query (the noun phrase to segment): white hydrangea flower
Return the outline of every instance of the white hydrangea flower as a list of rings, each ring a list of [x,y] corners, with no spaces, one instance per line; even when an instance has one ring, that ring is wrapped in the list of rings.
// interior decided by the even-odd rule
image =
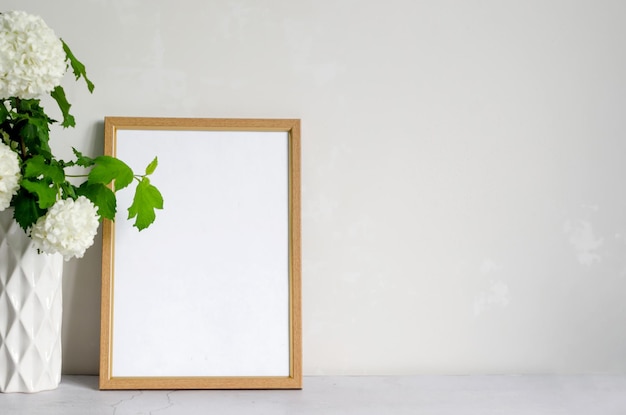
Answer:
[[[80,196],[75,200],[69,199],[57,201],[49,210],[46,215],[40,218],[30,231],[30,235],[38,249],[47,253],[60,253],[67,262],[71,257],[82,258],[86,250],[92,245],[99,226],[99,218],[96,207],[87,197]]]
[[[0,98],[16,97],[30,99],[49,92],[59,85],[67,67],[65,61],[66,57],[61,40],[57,37],[52,29],[47,26],[43,19],[38,16],[28,14],[22,11],[10,11],[0,14]]]
[[[17,153],[11,150],[9,146],[0,141],[0,212],[9,207],[12,198],[18,191],[21,178],[19,161]]]

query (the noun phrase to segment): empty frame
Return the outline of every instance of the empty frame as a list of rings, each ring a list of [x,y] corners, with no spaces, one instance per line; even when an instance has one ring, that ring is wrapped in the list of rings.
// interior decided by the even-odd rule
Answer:
[[[140,173],[156,155],[159,164],[151,179],[164,196],[164,209],[157,211],[156,221],[148,229],[138,232],[127,218],[127,208],[132,204],[133,190],[123,189],[118,192],[118,210],[115,222],[105,220],[103,227],[100,382],[100,389],[299,389],[302,385],[301,361],[300,204],[300,121],[291,119],[230,119],[105,117],[105,154],[116,156]]]

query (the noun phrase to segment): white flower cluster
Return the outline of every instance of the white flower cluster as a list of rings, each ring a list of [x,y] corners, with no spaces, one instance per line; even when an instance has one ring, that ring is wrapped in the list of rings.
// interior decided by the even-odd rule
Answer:
[[[59,200],[49,209],[45,216],[40,217],[30,231],[30,235],[38,249],[47,253],[60,253],[67,262],[71,257],[82,258],[86,250],[92,245],[99,226],[99,218],[96,207],[90,200],[83,196],[79,196],[76,200],[71,199]]]
[[[18,156],[9,146],[0,141],[0,212],[9,207],[12,198],[17,192],[19,188],[19,183],[21,179],[20,168]]]
[[[67,67],[65,61],[66,57],[61,41],[39,16],[31,15],[21,11],[11,11],[0,14],[0,98],[16,97],[27,99],[33,98],[51,91],[60,84]]]

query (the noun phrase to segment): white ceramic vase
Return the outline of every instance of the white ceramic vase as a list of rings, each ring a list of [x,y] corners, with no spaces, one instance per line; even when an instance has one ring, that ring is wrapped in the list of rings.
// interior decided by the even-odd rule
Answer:
[[[62,310],[62,281],[63,259],[60,254],[51,255],[38,253],[31,240],[12,218],[13,212],[11,208],[0,212],[0,392],[23,392],[30,393],[58,388],[61,376],[62,349],[61,342]]]

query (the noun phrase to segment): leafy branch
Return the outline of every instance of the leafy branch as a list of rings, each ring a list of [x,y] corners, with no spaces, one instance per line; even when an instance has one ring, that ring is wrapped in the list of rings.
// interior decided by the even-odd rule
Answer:
[[[24,12],[15,11],[0,14],[2,38],[6,40],[0,48],[8,60],[10,71],[2,75],[8,81],[0,86],[0,155],[3,159],[3,174],[0,178],[0,211],[13,206],[14,219],[41,248],[43,252],[63,254],[64,258],[80,257],[93,242],[99,220],[107,219],[114,220],[117,212],[116,192],[134,185],[134,198],[128,210],[128,219],[135,220],[133,225],[141,231],[151,225],[156,217],[155,210],[163,208],[163,197],[157,188],[151,184],[150,178],[159,164],[156,156],[148,165],[142,174],[135,173],[126,163],[112,156],[104,155],[93,158],[84,155],[74,148],[72,160],[66,161],[54,157],[50,144],[50,126],[58,122],[46,114],[38,96],[49,94],[57,104],[62,118],[60,125],[65,128],[74,127],[76,122],[61,82],[64,74],[71,68],[76,80],[83,79],[89,91],[93,93],[94,85],[88,77],[84,65],[78,60],[65,42],[55,37],[42,19]],[[65,174],[69,168],[83,168],[84,174]]]
[[[37,99],[27,99],[9,98],[0,102],[0,130],[4,131],[3,140],[18,153],[21,163],[21,188],[12,201],[15,219],[25,231],[30,227],[59,199],[86,197],[96,206],[101,217],[114,220],[117,210],[115,193],[129,186],[133,181],[137,182],[133,203],[128,210],[130,219],[135,218],[134,226],[141,231],[153,223],[156,217],[155,209],[163,209],[163,198],[157,188],[150,183],[149,177],[156,169],[158,162],[156,157],[146,168],[144,174],[137,174],[125,163],[115,157],[104,155],[93,158],[88,157],[73,148],[75,159],[70,161],[57,160],[52,154],[49,144],[49,125],[56,122],[47,116]],[[66,175],[65,168],[76,166],[91,170],[84,175],[70,176]],[[73,185],[67,177],[85,177],[87,180],[79,186]]]
[[[160,192],[155,186],[151,185],[148,177],[154,172],[158,164],[156,156],[147,167],[143,175],[135,174],[129,166],[120,160],[110,156],[100,156],[94,159],[87,158],[74,149],[77,159],[77,164],[86,167],[93,166],[87,177],[87,181],[78,189],[78,194],[87,197],[98,207],[100,216],[114,220],[116,209],[116,201],[114,193],[129,186],[135,179],[137,183],[133,203],[128,209],[129,214],[128,219],[135,218],[134,226],[141,230],[145,229],[153,223],[156,217],[155,209],[163,209],[163,198]]]

